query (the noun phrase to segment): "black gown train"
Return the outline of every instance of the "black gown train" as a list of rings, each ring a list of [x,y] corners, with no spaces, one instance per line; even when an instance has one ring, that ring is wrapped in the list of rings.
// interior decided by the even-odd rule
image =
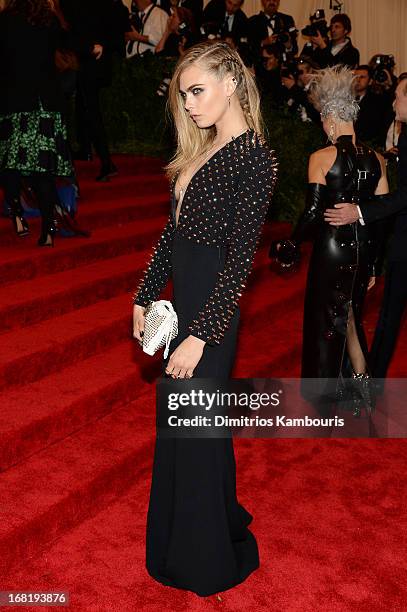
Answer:
[[[171,343],[169,355],[190,334],[206,341],[202,358],[194,371],[194,377],[229,378],[234,361],[239,319],[238,301],[250,270],[276,177],[275,158],[260,136],[251,129],[221,148],[193,177],[184,195],[177,227],[175,217],[174,179],[172,186],[172,210],[167,224],[135,297],[135,302],[143,306],[156,299],[170,276],[173,281],[173,301],[179,322],[179,334]],[[149,574],[163,584],[193,591],[203,597],[230,588],[243,581],[259,564],[257,542],[248,527],[253,517],[237,500],[235,459],[232,438],[176,438],[172,439],[156,437],[153,471],[147,522],[146,564]]]

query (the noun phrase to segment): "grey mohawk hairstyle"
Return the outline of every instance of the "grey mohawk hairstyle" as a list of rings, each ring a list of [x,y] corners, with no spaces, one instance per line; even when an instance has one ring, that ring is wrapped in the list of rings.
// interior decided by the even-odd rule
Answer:
[[[336,66],[321,70],[313,76],[310,92],[310,98],[314,106],[321,114],[322,119],[332,116],[339,121],[348,122],[355,122],[359,111],[359,106],[355,99],[354,81],[355,77],[351,69],[343,66]]]

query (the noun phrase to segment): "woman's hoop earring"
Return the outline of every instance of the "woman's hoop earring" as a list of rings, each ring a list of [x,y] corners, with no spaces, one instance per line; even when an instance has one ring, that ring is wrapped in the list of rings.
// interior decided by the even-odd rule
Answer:
[[[228,105],[230,109],[230,97],[228,97]]]

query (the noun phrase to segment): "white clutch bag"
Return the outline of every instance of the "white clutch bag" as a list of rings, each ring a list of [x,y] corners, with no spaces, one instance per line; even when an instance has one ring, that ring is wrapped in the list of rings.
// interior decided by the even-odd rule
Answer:
[[[178,317],[170,301],[163,300],[151,302],[146,308],[145,313],[145,323],[142,348],[144,352],[151,356],[155,354],[157,350],[165,346],[164,355],[165,360],[168,356],[170,341],[178,335]]]

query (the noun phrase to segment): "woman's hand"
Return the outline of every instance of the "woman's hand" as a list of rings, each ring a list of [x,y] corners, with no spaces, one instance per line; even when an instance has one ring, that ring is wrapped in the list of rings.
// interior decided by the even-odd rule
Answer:
[[[325,39],[324,39],[321,34],[317,29],[317,35],[312,37],[311,38],[311,42],[318,47],[322,49],[326,48],[327,46]]]
[[[142,343],[142,337],[144,333],[145,317],[145,308],[139,305],[135,304],[133,310],[133,337],[137,339],[141,345]]]
[[[368,285],[367,290],[370,290],[374,286],[376,282],[376,278],[375,276],[371,276],[369,280],[369,281]]]
[[[180,344],[170,356],[165,372],[173,378],[192,378],[194,370],[201,358],[204,350],[205,342],[197,337],[190,335]]]

